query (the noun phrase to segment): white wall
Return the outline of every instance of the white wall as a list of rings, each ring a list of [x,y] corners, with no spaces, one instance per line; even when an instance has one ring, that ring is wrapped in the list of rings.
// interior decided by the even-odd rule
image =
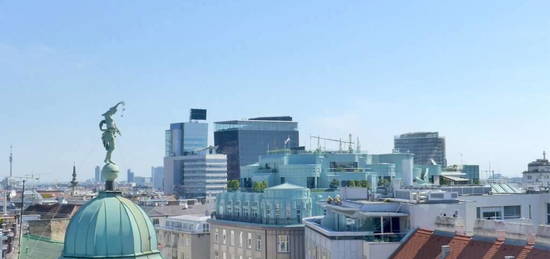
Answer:
[[[323,258],[321,254],[326,253],[327,258],[336,259],[363,259],[363,240],[333,240],[329,239],[315,231],[310,229],[307,226],[305,229],[305,239],[306,259],[312,259]]]
[[[398,242],[364,242],[364,259],[385,259],[390,257],[393,253],[399,246],[402,243]]]
[[[521,218],[530,219],[535,224],[546,224],[546,203],[550,201],[550,194],[546,193],[538,193],[536,194],[511,194],[493,195],[471,196],[463,196],[459,199],[469,202],[474,209],[478,207],[510,206],[521,205]],[[474,213],[474,219],[476,216]]]
[[[457,211],[457,217],[461,217],[464,218],[466,214],[466,208],[465,203],[451,203],[429,204],[407,204],[409,212],[410,222],[410,229],[420,228],[431,229],[435,229],[435,221],[437,216],[441,216],[444,214],[447,216],[453,216]]]

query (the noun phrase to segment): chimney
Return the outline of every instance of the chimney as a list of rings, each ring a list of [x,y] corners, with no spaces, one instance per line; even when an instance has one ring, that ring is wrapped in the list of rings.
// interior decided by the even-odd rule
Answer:
[[[442,245],[441,248],[441,253],[439,257],[439,259],[445,259],[450,255],[451,249],[449,245]]]

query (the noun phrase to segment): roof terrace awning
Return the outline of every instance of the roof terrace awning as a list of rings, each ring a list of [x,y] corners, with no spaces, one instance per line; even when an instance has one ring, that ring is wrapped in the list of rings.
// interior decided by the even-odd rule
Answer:
[[[383,216],[400,217],[405,217],[409,215],[405,213],[393,212],[358,212],[358,214],[363,216],[370,217],[379,217]]]
[[[443,177],[449,180],[457,182],[469,182],[470,180],[468,179],[455,176],[443,175],[440,176]]]

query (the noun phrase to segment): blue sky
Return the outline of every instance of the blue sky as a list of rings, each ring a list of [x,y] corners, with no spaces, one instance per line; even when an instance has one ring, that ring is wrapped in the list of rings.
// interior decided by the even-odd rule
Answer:
[[[266,115],[292,115],[300,124],[301,144],[309,146],[310,134],[337,138],[351,133],[360,137],[363,148],[372,153],[391,152],[394,135],[412,131],[438,131],[446,137],[448,160],[453,163],[463,162],[480,164],[484,171],[489,165],[506,175],[519,175],[528,162],[541,156],[542,150],[550,150],[549,126],[550,90],[550,2],[546,1],[163,1],[37,1],[0,1],[0,142],[0,157],[6,158],[0,167],[0,175],[7,175],[9,144],[14,144],[16,155],[15,172],[19,175],[34,173],[49,181],[69,181],[73,160],[83,178],[91,178],[94,166],[100,164],[104,155],[97,126],[103,112],[119,100],[127,101],[126,113],[117,121],[122,132],[114,158],[123,168],[131,168],[139,175],[149,175],[150,166],[162,164],[164,130],[170,122],[185,121],[191,107],[209,109],[209,122]]]

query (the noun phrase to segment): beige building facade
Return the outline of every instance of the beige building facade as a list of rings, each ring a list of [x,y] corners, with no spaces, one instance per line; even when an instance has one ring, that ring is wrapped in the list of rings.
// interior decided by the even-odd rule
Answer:
[[[159,244],[159,249],[164,259],[210,259],[210,241],[209,226],[206,221],[210,217],[204,216],[183,215],[183,216],[170,217],[165,219],[161,219],[158,227],[157,228],[157,236]]]
[[[211,235],[210,236],[211,258],[214,259],[270,259],[274,258],[281,259],[300,259],[305,257],[304,248],[304,225],[267,225],[233,221],[209,219]]]

